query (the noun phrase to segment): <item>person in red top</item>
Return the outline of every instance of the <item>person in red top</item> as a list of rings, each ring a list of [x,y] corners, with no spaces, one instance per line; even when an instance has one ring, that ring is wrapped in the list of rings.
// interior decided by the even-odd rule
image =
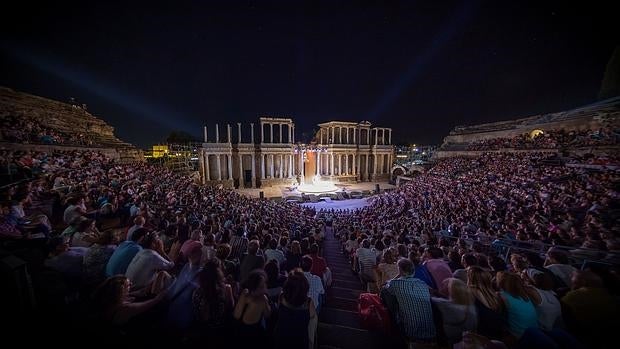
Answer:
[[[319,248],[318,244],[315,243],[310,246],[310,256],[312,259],[312,267],[310,271],[314,275],[318,276],[322,279],[325,272],[327,268],[326,260],[318,255]]]

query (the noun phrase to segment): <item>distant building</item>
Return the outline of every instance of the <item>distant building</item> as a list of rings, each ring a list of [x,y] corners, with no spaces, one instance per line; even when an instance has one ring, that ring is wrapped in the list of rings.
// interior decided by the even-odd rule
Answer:
[[[407,168],[413,165],[419,165],[429,163],[436,148],[435,146],[425,146],[413,144],[411,145],[406,145],[396,146],[395,149],[396,158],[394,164],[402,166]]]
[[[370,122],[340,122],[336,121],[320,124],[319,129],[309,144],[295,142],[295,126],[291,118],[261,117],[259,121],[260,133],[259,138],[252,122],[249,131],[243,132],[241,123],[237,123],[237,133],[233,136],[233,127],[226,125],[226,133],[221,135],[219,125],[215,125],[214,138],[209,138],[208,127],[204,126],[204,142],[201,149],[200,166],[201,178],[205,184],[222,184],[226,186],[239,188],[252,187],[264,187],[276,184],[311,183],[317,177],[337,182],[354,181],[388,180],[395,153],[391,144],[391,129],[387,128],[371,127]]]

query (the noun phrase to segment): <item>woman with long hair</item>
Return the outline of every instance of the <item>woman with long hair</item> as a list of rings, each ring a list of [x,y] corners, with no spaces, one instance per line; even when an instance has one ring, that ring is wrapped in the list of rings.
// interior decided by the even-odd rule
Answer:
[[[93,292],[92,299],[92,313],[99,321],[116,326],[121,326],[127,324],[132,318],[145,312],[152,308],[162,300],[167,295],[165,291],[160,292],[156,297],[142,302],[135,302],[129,293],[131,286],[131,281],[126,277],[122,275],[117,275],[108,278]]]
[[[506,272],[499,272],[497,275],[497,283],[500,290],[500,293],[506,307],[509,331],[517,340],[522,336],[526,329],[533,327],[538,329],[538,318],[535,307],[526,289],[522,279],[517,274]]]
[[[295,272],[290,274],[282,289],[282,293],[279,300],[278,322],[275,329],[275,340],[276,348],[312,348],[311,344],[314,339],[314,332],[310,333],[313,327],[309,327],[311,320],[316,319],[315,305],[310,297],[308,297],[309,283],[303,273],[299,272]]]
[[[504,337],[507,326],[504,311],[504,306],[503,301],[498,295],[493,287],[491,273],[478,266],[472,266],[467,268],[467,284],[473,296],[478,316],[478,332],[482,335],[491,339],[501,340]]]
[[[198,274],[196,278],[199,287],[193,291],[192,302],[195,319],[200,324],[202,328],[208,331],[223,327],[227,314],[231,313],[234,306],[234,300],[231,286],[225,283],[225,279],[220,267],[219,261],[215,260],[208,260],[201,271]]]
[[[268,343],[268,339],[266,335],[266,319],[270,317],[272,310],[267,295],[267,276],[264,271],[260,269],[256,269],[250,273],[241,285],[243,290],[235,307],[233,315],[238,322],[239,337],[241,341],[240,345],[250,345],[254,347],[266,347]]]
[[[447,288],[449,297],[448,299],[432,297],[432,300],[440,312],[443,324],[443,332],[449,344],[453,344],[461,341],[463,331],[475,331],[477,327],[477,314],[473,294],[466,284],[461,280],[454,278],[448,278],[443,282],[447,283]]]

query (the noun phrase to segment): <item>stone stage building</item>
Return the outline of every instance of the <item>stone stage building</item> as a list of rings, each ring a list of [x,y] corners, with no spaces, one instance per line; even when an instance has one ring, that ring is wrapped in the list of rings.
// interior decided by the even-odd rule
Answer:
[[[220,135],[220,127],[217,123],[211,134],[208,127],[204,126],[204,142],[201,150],[200,165],[202,183],[213,185],[221,184],[228,187],[243,188],[267,187],[280,184],[311,183],[318,178],[335,182],[389,180],[395,150],[391,144],[391,128],[374,127],[368,122],[342,122],[334,121],[320,124],[313,140],[307,144],[295,141],[295,125],[291,118],[260,117],[258,125],[258,136],[254,123],[250,123],[250,128],[243,129],[241,123],[237,123],[236,133],[229,124],[225,127],[226,134]]]

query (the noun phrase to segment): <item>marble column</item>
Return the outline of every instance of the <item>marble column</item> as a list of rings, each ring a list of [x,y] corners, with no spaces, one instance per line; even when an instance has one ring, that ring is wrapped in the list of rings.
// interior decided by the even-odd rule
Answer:
[[[355,154],[353,154],[352,161],[352,173],[353,175],[357,175],[356,163],[356,159],[357,155]]]
[[[284,143],[282,139],[282,124],[279,124],[279,143]]]
[[[242,143],[242,136],[241,123],[237,123],[238,127],[238,143]]]
[[[270,143],[273,143],[273,124],[270,123],[269,126],[270,124]]]
[[[289,156],[289,168],[288,170],[289,174],[289,178],[292,178],[293,176],[293,156],[291,153]]]
[[[256,184],[255,167],[256,166],[255,161],[255,155],[256,154],[252,153],[251,158],[251,182],[252,188],[255,188]]]
[[[350,154],[345,154],[345,167],[344,167],[345,169],[344,174],[346,175],[350,174],[349,169],[348,163],[349,155]]]
[[[230,125],[228,123],[227,125],[227,143],[232,143],[232,130]]]
[[[279,178],[283,178],[284,173],[283,164],[284,166],[283,156],[281,153],[279,156],[280,161],[279,168]]]
[[[348,127],[345,128],[346,132],[346,143],[349,144],[350,144],[350,136],[349,138],[350,128]]]
[[[207,126],[204,126],[204,143],[207,143],[208,137],[208,133]]]
[[[261,154],[261,178],[264,179],[266,178],[265,168],[265,164],[266,158],[265,160],[266,154]]]
[[[205,170],[205,180],[207,181],[211,181],[210,172],[209,160],[209,156],[208,154],[204,154]]]
[[[249,124],[251,125],[251,143],[254,144],[254,123]]]
[[[271,168],[270,166],[271,172],[270,170],[269,174],[271,177],[272,178],[276,178],[276,173],[275,175],[274,168],[275,168],[274,163],[273,165],[275,159],[273,155],[274,154],[269,154],[269,156],[271,159]]]
[[[264,123],[261,122],[260,124],[261,128],[261,143],[264,143]]]
[[[230,155],[227,155],[228,175],[228,180],[233,180],[232,165],[232,154],[228,154]]]
[[[216,143],[219,143],[219,126],[216,122],[215,128],[216,132],[215,133]]]
[[[243,156],[240,152],[238,155],[239,161],[239,188],[243,188],[244,186],[244,182],[243,163]]]
[[[329,175],[332,176],[334,175],[334,155],[332,152],[330,155],[330,162]]]
[[[392,143],[391,139],[392,131],[393,130],[389,129],[388,134],[388,144],[391,144]]]
[[[221,171],[221,166],[220,159],[221,161],[220,154],[217,154],[216,156],[217,162],[216,166],[218,174],[218,180],[220,181],[222,180]]]

